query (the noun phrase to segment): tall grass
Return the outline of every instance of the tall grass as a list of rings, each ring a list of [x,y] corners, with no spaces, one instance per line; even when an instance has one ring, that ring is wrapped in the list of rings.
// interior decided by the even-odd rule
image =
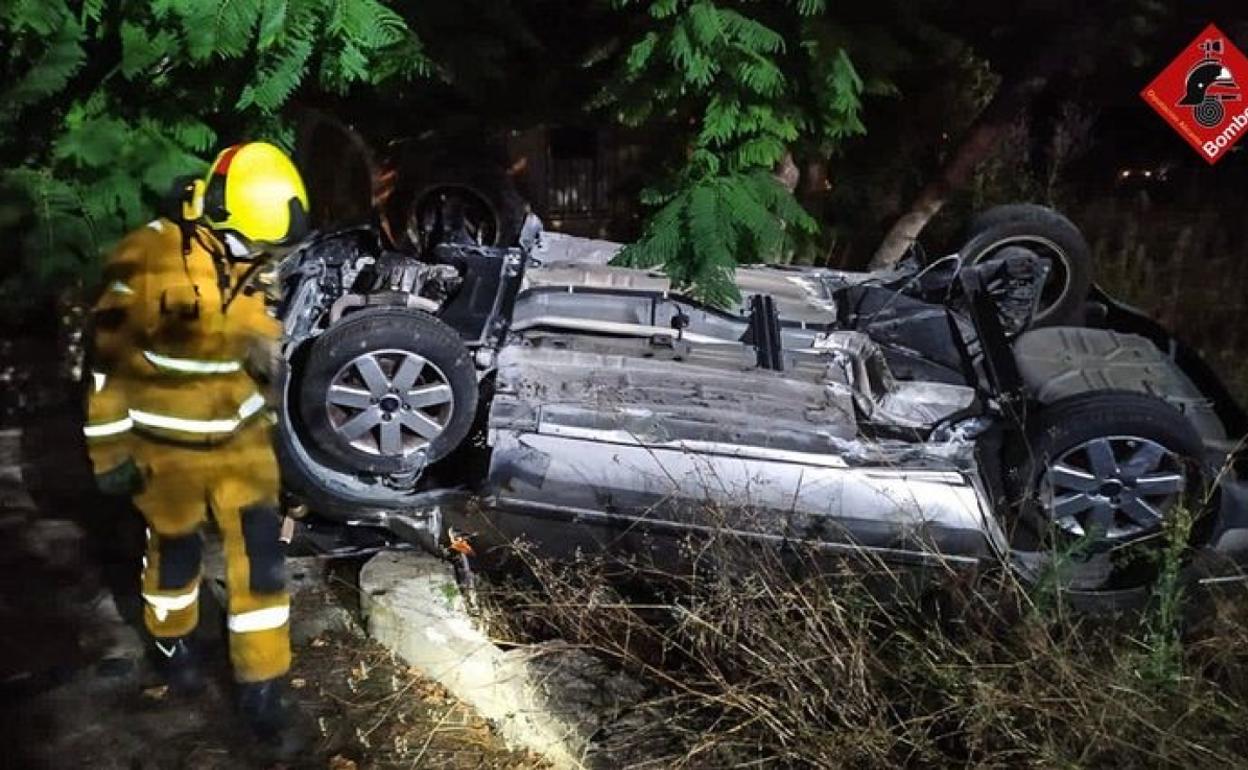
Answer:
[[[1232,214],[1248,210],[1248,206],[1231,200],[1225,208],[1210,209],[1185,206],[1178,202],[1154,204],[1143,194],[1131,199],[1104,197],[1077,214],[1093,247],[1097,280],[1112,294],[1141,308],[1198,350],[1231,389],[1241,404],[1248,404],[1248,250],[1243,245],[1243,219]]]
[[[1183,602],[1178,574],[1183,547],[1165,549],[1150,609],[1130,615],[1077,613],[1038,604],[1006,569],[973,577],[939,570],[924,580],[868,559],[836,564],[807,553],[757,549],[725,536],[686,545],[687,566],[673,570],[638,559],[583,558],[571,564],[546,561],[520,545],[515,548],[530,572],[527,581],[484,589],[482,602],[501,637],[521,642],[554,636],[591,650],[646,684],[649,696],[609,726],[598,748],[608,767],[800,767],[968,765],[990,767],[1125,767],[1156,766],[1225,767],[1240,764],[1248,751],[1248,616],[1240,596],[1194,605]]]

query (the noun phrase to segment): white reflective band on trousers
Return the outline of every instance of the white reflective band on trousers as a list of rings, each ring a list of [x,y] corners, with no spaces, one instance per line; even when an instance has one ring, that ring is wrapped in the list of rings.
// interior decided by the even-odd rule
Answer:
[[[162,355],[152,351],[144,350],[143,355],[147,361],[160,370],[171,372],[198,374],[215,374],[236,372],[242,370],[242,362],[238,360],[210,360],[179,358]]]
[[[113,421],[92,425],[86,425],[83,429],[84,436],[88,438],[98,438],[111,436],[126,432],[132,429],[134,423],[131,417],[127,416]]]
[[[198,583],[193,589],[185,593],[171,596],[142,593],[142,598],[152,609],[158,621],[163,621],[170,612],[184,609],[192,605],[198,599],[199,589]]]
[[[254,393],[239,406],[236,418],[225,418],[208,420],[184,418],[132,409],[128,411],[135,424],[141,426],[192,433],[215,434],[232,432],[243,422],[260,411],[265,406],[265,397],[259,393]]]
[[[229,631],[236,633],[256,632],[280,628],[288,622],[290,611],[289,605],[285,605],[229,615],[227,622]]]

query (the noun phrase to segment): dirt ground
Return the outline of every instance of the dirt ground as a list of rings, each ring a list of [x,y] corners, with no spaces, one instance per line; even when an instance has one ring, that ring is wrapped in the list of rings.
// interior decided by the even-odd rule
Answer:
[[[91,492],[72,412],[54,390],[18,397],[9,391],[0,420],[0,764],[5,767],[92,768],[229,768],[266,766],[235,717],[219,603],[205,590],[198,636],[211,678],[209,690],[193,700],[178,700],[167,693],[144,657],[137,578],[143,524],[128,507],[106,505]],[[488,725],[434,683],[418,677],[359,632],[351,583],[356,565],[326,566],[313,558],[292,562],[295,662],[291,682],[300,705],[316,723],[320,736],[310,753],[285,767],[335,768],[539,768],[535,758],[507,750]]]

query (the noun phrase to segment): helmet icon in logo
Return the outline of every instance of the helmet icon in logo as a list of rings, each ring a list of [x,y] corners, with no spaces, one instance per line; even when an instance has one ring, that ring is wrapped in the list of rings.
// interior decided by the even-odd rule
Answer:
[[[1220,125],[1225,115],[1223,102],[1240,100],[1240,89],[1228,67],[1222,62],[1223,42],[1219,39],[1207,39],[1199,46],[1204,55],[1189,71],[1186,78],[1185,94],[1177,105],[1191,107],[1194,119],[1200,125],[1209,129]]]

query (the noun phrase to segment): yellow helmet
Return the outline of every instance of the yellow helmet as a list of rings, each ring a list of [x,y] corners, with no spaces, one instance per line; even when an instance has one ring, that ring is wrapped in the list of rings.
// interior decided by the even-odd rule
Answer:
[[[264,142],[251,142],[227,147],[214,160],[203,182],[200,212],[206,224],[222,235],[231,253],[237,256],[264,250],[268,247],[293,245],[307,233],[308,198],[302,178],[291,159],[279,148]]]

